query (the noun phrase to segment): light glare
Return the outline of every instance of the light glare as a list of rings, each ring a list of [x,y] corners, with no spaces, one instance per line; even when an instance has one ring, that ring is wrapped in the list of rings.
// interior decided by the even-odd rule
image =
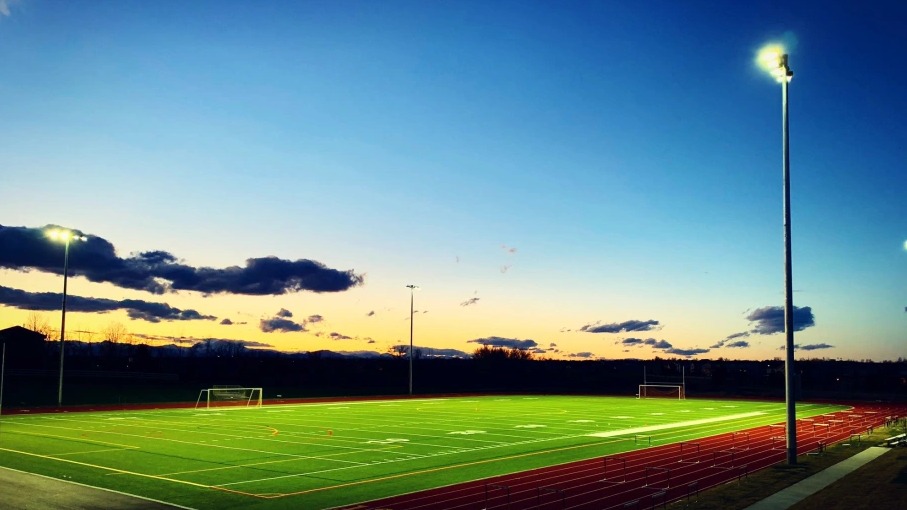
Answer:
[[[758,51],[756,58],[756,64],[764,70],[774,75],[774,71],[781,68],[781,58],[785,51],[783,47],[779,44],[772,44],[764,47]]]
[[[47,236],[53,240],[66,242],[69,241],[86,241],[87,237],[83,235],[78,235],[71,231],[63,229],[53,229],[47,232]]]

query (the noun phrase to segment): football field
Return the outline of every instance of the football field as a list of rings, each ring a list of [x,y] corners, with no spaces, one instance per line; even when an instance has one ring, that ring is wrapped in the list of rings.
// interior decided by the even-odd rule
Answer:
[[[0,465],[149,498],[190,508],[207,509],[238,508],[261,509],[294,508],[321,509],[342,506],[413,491],[561,463],[700,438],[784,421],[784,402],[653,399],[583,396],[485,396],[473,397],[347,401],[204,410],[182,409],[18,415],[0,417]],[[798,403],[799,419],[841,410],[842,405]]]

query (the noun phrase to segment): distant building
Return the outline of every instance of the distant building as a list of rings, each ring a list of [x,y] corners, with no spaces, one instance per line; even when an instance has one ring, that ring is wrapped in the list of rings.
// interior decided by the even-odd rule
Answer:
[[[0,344],[6,344],[6,363],[8,367],[23,368],[34,368],[40,366],[44,356],[46,335],[28,329],[21,326],[15,326],[0,330]]]

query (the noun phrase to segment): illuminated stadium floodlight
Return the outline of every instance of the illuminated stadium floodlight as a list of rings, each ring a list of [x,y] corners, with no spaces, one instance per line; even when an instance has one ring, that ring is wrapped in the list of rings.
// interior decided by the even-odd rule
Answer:
[[[47,232],[47,236],[51,239],[55,241],[64,243],[63,285],[61,322],[60,335],[60,353],[59,374],[58,397],[58,406],[62,406],[63,377],[64,363],[65,327],[67,290],[69,248],[72,241],[85,241],[88,237],[66,229],[53,229]]]
[[[790,191],[788,90],[789,84],[793,77],[784,48],[778,45],[769,45],[760,50],[757,56],[757,63],[781,85],[782,93],[782,152],[783,196],[784,253],[785,295],[784,318],[786,340],[785,344],[786,352],[785,370],[786,392],[786,422],[787,462],[792,465],[796,463],[797,450],[796,439],[795,378],[794,363],[794,335],[792,287]]]
[[[420,288],[412,283],[405,286],[410,289],[411,293],[410,322],[410,338],[409,361],[409,395],[413,395],[413,327],[414,305],[414,291]]]

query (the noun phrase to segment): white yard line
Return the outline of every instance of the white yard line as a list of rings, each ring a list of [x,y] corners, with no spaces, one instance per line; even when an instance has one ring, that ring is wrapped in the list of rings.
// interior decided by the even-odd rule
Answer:
[[[657,431],[673,428],[687,427],[748,418],[765,415],[766,412],[756,411],[754,412],[742,413],[731,415],[669,423],[658,425],[647,426],[603,432],[590,433],[586,435],[593,437],[611,437]]]

